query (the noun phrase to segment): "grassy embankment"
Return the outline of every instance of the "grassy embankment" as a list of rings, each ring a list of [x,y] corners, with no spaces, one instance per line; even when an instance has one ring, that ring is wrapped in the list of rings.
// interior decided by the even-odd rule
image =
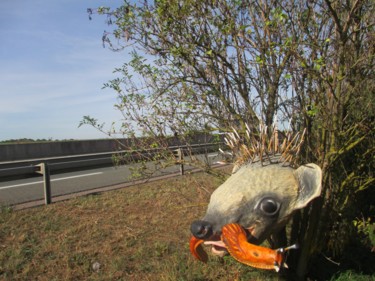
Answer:
[[[284,280],[277,273],[257,270],[237,263],[230,256],[223,259],[211,257],[207,265],[196,261],[189,254],[188,243],[190,238],[189,227],[190,223],[204,214],[209,197],[208,193],[215,189],[221,182],[218,178],[202,173],[169,179],[96,195],[78,198],[46,206],[14,212],[10,208],[2,207],[0,215],[0,280],[177,280]]]

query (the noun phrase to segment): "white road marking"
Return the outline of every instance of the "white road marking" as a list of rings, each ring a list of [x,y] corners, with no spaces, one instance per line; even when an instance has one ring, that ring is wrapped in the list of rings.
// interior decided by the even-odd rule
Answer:
[[[51,179],[51,182],[56,181],[66,180],[76,178],[90,176],[96,175],[103,174],[103,172],[95,172],[97,173],[92,173],[79,175],[75,176],[65,177],[55,179]],[[11,185],[2,187],[0,187],[0,190],[4,189],[8,189],[10,188],[24,186],[36,184],[43,183],[43,181],[38,181],[36,182],[32,182],[20,184],[15,185]]]
[[[214,153],[216,154],[212,154],[206,155],[209,157],[217,157],[218,155],[218,153]]]

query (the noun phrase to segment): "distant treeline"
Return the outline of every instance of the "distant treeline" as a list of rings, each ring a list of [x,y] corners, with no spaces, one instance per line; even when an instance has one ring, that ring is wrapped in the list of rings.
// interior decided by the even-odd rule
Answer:
[[[0,143],[3,144],[15,144],[34,143],[39,142],[37,143],[44,142],[49,142],[66,141],[71,141],[75,139],[73,139],[55,140],[51,138],[47,139],[37,139],[23,138],[21,139],[17,139],[1,140]]]

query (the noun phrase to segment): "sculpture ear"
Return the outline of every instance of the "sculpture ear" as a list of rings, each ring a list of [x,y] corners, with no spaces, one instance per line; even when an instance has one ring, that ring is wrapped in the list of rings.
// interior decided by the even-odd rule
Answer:
[[[319,196],[321,192],[321,188],[322,172],[320,167],[315,164],[311,163],[302,166],[295,170],[295,175],[299,185],[299,192],[296,201],[295,209],[299,209],[303,208],[313,199]]]

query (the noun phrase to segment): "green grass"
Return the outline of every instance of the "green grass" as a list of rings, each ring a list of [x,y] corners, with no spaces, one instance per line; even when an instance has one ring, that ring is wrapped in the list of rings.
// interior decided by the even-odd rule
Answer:
[[[334,281],[353,281],[351,280],[360,281],[375,281],[375,276],[371,276],[365,275],[351,271],[352,270],[346,270],[348,271],[341,272],[334,275],[331,280]]]
[[[209,262],[204,264],[193,259],[189,251],[190,225],[193,220],[202,217],[206,209],[209,195],[205,190],[212,191],[222,182],[218,178],[202,173],[159,181],[101,194],[78,198],[46,206],[18,211],[5,207],[1,208],[0,219],[0,280],[163,280],[167,281],[186,280],[202,281],[215,280],[285,280],[278,273],[254,269],[238,263],[230,257],[222,258],[210,257]]]

